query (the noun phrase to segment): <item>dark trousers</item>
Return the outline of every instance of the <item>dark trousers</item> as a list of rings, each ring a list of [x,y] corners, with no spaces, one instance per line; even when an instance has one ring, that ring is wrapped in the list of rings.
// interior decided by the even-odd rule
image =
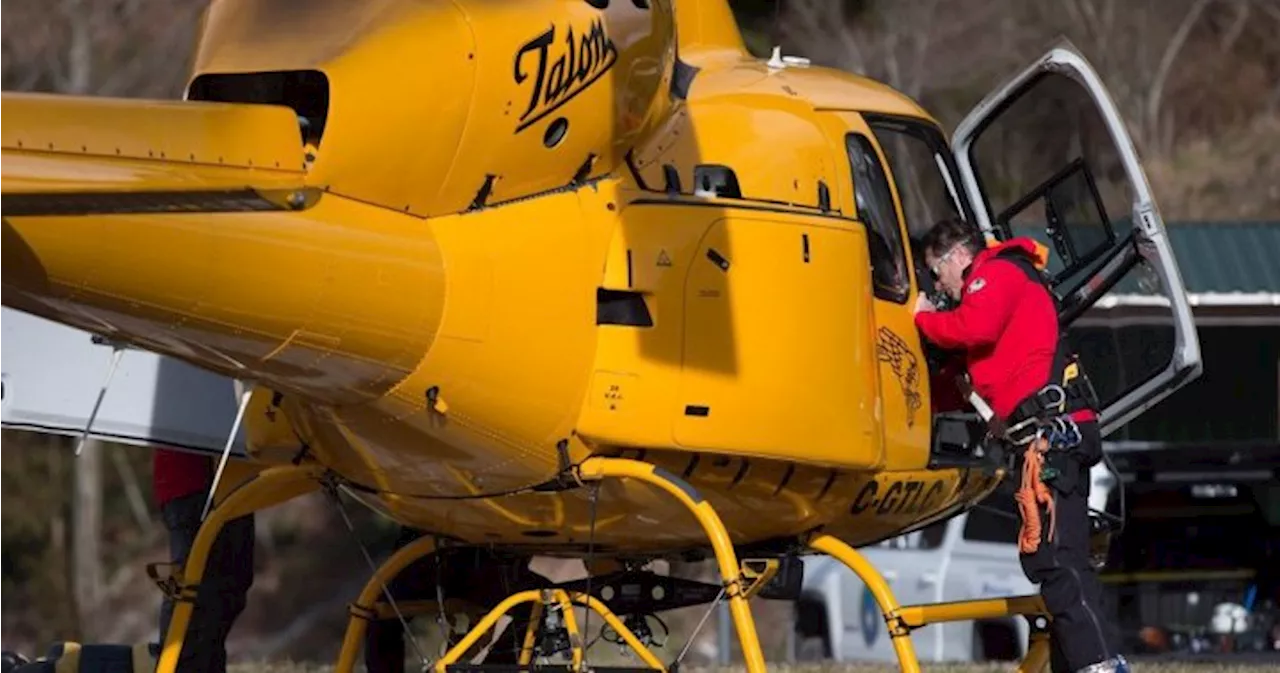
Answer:
[[[1042,541],[1035,554],[1020,554],[1021,565],[1029,580],[1040,585],[1040,593],[1052,618],[1050,637],[1052,645],[1051,670],[1055,673],[1069,673],[1118,655],[1116,630],[1102,609],[1102,586],[1090,560],[1090,525],[1087,502],[1090,486],[1089,468],[1101,458],[1101,439],[1097,423],[1080,424],[1083,442],[1069,452],[1050,451],[1045,465],[1059,469],[1059,475],[1047,482],[1055,500],[1055,538],[1051,541],[1046,540],[1049,530],[1047,512],[1042,508]]]
[[[251,514],[229,521],[221,530],[209,554],[179,659],[177,670],[187,673],[224,673],[226,669],[226,640],[234,621],[245,608],[247,593],[253,582],[255,519]],[[161,508],[161,514],[168,529],[171,560],[176,563],[185,563],[199,529],[207,492],[174,499]],[[160,620],[160,642],[162,649],[174,608],[173,601],[166,596],[161,607]]]
[[[529,559],[503,555],[484,548],[465,547],[449,549],[420,558],[402,570],[387,587],[396,602],[424,600],[436,601],[438,584],[445,599],[462,599],[490,609],[512,594],[548,584],[547,580],[527,568]],[[368,673],[403,673],[406,650],[404,629],[398,618],[393,616],[388,619],[370,621],[366,630],[364,659]],[[508,614],[513,620],[490,651],[485,663],[514,663],[530,617],[532,604],[526,603],[515,608]],[[419,537],[421,533],[404,527],[396,544],[397,549]],[[425,617],[434,621],[437,613]],[[385,601],[385,595],[379,595],[379,602]]]

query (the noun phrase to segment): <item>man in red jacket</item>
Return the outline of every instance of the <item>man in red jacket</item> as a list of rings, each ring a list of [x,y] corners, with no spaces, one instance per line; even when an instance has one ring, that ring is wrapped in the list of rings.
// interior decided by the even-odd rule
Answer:
[[[1088,512],[1089,470],[1102,456],[1096,397],[1061,337],[1056,301],[1040,273],[1048,259],[1046,249],[1029,237],[987,246],[978,230],[960,220],[944,220],[931,229],[922,240],[926,263],[938,288],[959,303],[952,311],[938,311],[922,293],[915,306],[915,322],[924,337],[942,349],[962,352],[972,387],[993,410],[992,432],[1016,450],[1016,474],[1024,474],[1018,499],[1023,520],[1019,559],[1028,578],[1039,585],[1047,608],[1052,615],[1053,673],[1079,672],[1098,673],[1128,670],[1116,647],[1115,630],[1101,609],[1102,588],[1090,558],[1090,522]]]
[[[210,552],[177,666],[180,671],[222,673],[226,671],[226,640],[234,621],[245,607],[247,593],[253,581],[254,547],[254,516],[250,514],[230,521],[223,527]],[[201,517],[213,480],[215,463],[212,458],[194,453],[168,449],[156,449],[153,454],[153,492],[169,534],[171,560],[180,566],[186,559],[201,525]],[[173,601],[166,596],[162,605],[160,619],[160,644],[163,648],[173,610]]]

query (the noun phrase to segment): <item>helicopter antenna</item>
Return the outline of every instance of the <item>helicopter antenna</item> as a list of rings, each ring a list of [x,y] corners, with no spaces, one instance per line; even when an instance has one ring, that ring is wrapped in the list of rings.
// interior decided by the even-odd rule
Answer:
[[[779,55],[781,50],[781,32],[780,28],[781,8],[784,0],[774,0],[774,16],[769,28],[770,36],[770,42],[773,47],[774,55]]]
[[[775,0],[774,9],[774,16],[770,26],[767,30],[772,47],[770,57],[766,65],[772,70],[780,70],[789,66],[807,66],[812,62],[808,58],[796,56],[784,56],[782,51],[781,28],[780,30],[782,0]]]

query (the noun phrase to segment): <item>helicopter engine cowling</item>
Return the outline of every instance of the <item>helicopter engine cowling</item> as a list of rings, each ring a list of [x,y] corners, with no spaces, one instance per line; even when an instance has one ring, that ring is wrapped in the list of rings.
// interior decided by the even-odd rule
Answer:
[[[223,0],[212,5],[203,26],[187,96],[193,99],[284,104],[298,111],[311,160],[311,182],[335,193],[421,216],[435,216],[539,194],[614,170],[630,147],[657,125],[670,103],[670,79],[676,52],[671,0],[527,0],[513,2],[375,0],[306,2],[304,11],[288,0]]]

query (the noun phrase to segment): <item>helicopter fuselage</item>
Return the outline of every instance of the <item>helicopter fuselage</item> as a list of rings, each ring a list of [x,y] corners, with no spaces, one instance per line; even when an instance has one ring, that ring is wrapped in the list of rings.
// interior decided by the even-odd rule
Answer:
[[[713,503],[737,545],[789,538],[821,526],[856,546],[943,518],[991,491],[1001,474],[988,467],[928,469],[931,432],[929,374],[906,300],[873,294],[868,229],[855,193],[850,138],[876,139],[863,114],[904,120],[937,133],[937,124],[909,98],[866,78],[796,63],[768,64],[729,47],[676,55],[667,3],[616,3],[601,13],[584,3],[544,2],[553,19],[535,26],[511,24],[512,6],[392,3],[366,7],[325,5],[284,28],[263,20],[275,3],[213,7],[185,102],[129,102],[130,119],[111,117],[120,100],[6,96],[5,189],[62,192],[67,200],[33,199],[5,208],[5,304],[191,362],[259,386],[245,419],[252,454],[267,461],[320,460],[361,498],[404,524],[465,540],[576,553],[590,537],[600,554],[644,554],[701,546],[705,534],[679,503],[643,484],[607,481],[594,508],[587,489],[532,491],[592,454],[638,456],[683,477]],[[202,187],[204,195],[140,211],[121,200],[75,201],[103,187],[148,192]],[[41,152],[74,143],[67,118],[99,119],[103,141],[69,157]],[[326,49],[302,46],[309,31],[349,31]]]

